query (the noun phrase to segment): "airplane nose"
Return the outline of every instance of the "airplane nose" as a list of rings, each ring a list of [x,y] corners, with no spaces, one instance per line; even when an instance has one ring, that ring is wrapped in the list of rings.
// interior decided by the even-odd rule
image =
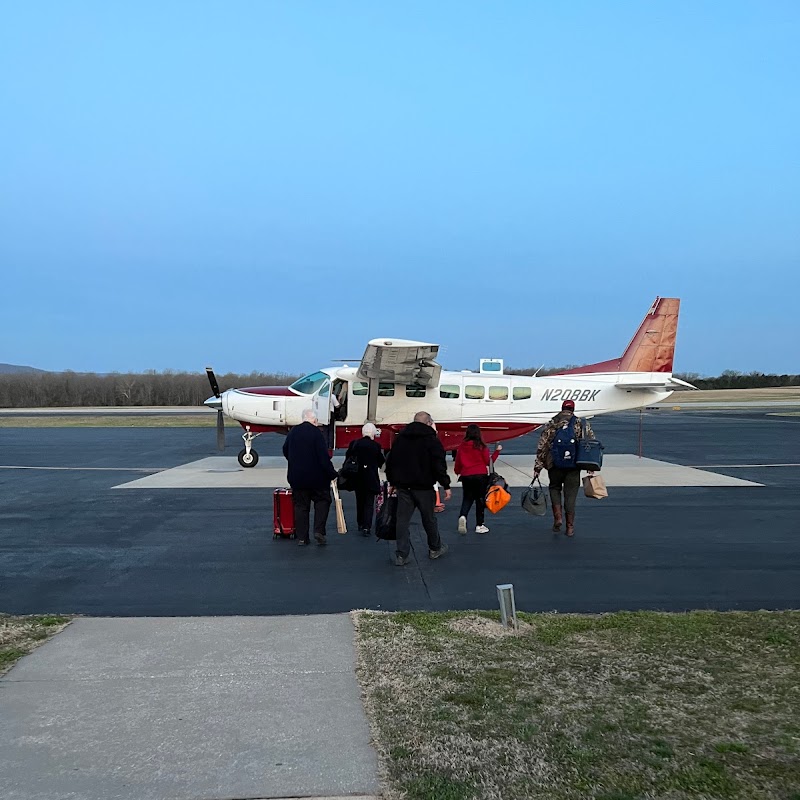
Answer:
[[[204,405],[210,408],[217,409],[222,409],[222,401],[220,397],[213,396],[204,401]]]

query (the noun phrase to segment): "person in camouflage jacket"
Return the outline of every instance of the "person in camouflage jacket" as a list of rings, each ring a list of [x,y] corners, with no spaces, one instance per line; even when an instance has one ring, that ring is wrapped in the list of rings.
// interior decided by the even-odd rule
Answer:
[[[549,490],[554,521],[553,532],[560,532],[563,520],[562,511],[562,489],[566,514],[566,535],[573,537],[576,501],[580,483],[580,468],[564,469],[553,467],[551,449],[557,430],[567,427],[574,416],[575,401],[565,400],[562,404],[562,410],[545,425],[538,443],[534,469],[534,478],[537,478],[542,469],[547,469],[550,483]],[[585,438],[594,439],[594,434],[588,421],[575,417],[575,431],[576,439]]]

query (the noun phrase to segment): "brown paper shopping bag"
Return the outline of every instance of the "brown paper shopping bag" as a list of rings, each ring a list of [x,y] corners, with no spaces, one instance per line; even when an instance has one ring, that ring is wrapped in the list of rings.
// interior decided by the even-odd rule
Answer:
[[[603,479],[601,475],[596,473],[588,473],[583,479],[583,486],[586,497],[594,499],[599,499],[608,497],[608,492]]]

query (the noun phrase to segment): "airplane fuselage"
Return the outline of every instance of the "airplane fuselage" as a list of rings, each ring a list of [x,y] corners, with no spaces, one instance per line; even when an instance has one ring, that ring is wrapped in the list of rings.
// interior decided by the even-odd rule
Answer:
[[[425,387],[390,383],[380,384],[374,422],[380,430],[378,441],[387,449],[396,434],[411,421],[417,411],[427,411],[434,418],[439,436],[447,450],[461,443],[467,425],[474,423],[480,425],[485,442],[496,442],[517,437],[536,429],[559,411],[564,400],[573,399],[577,415],[589,417],[645,406],[665,399],[673,392],[663,389],[664,373],[633,373],[615,372],[537,377],[500,374],[442,371],[438,385]],[[254,432],[285,431],[301,422],[302,411],[314,407],[321,422],[328,423],[331,412],[329,394],[331,383],[345,381],[347,390],[344,419],[334,421],[336,447],[344,447],[353,439],[361,437],[361,427],[368,418],[368,385],[358,379],[355,366],[319,370],[329,379],[318,391],[306,394],[289,387],[266,387],[226,390],[218,400],[223,412]],[[637,385],[626,389],[626,381]],[[652,381],[652,387],[642,386]]]

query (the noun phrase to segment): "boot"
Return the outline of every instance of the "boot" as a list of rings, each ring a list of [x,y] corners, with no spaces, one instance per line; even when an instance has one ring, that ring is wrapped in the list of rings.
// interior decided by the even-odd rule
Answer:
[[[553,532],[558,532],[561,530],[562,520],[562,506],[553,504],[552,509],[554,521],[553,528],[552,527]]]
[[[566,529],[565,534],[570,537],[574,535],[574,528],[575,512],[567,512],[566,517]]]

